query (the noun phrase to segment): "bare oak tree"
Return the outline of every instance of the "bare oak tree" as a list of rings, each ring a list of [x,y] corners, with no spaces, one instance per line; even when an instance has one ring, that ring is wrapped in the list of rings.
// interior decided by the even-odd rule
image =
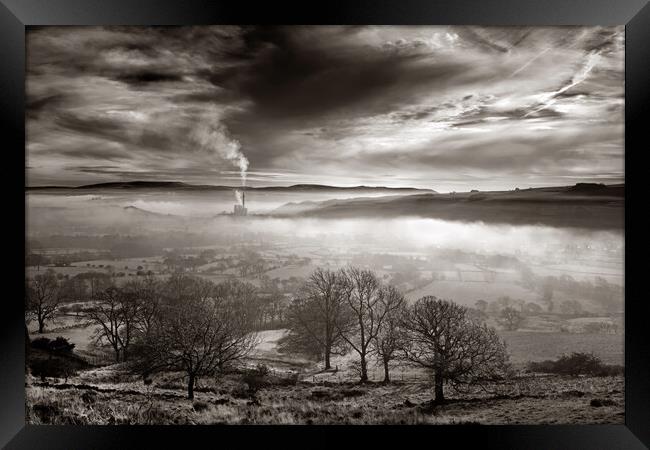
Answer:
[[[296,298],[294,298],[287,310],[287,318],[289,334],[283,344],[284,347],[297,350],[309,354],[316,354],[324,358],[326,370],[331,368],[331,355],[344,353],[344,343],[337,324],[342,321],[344,312],[340,280],[336,273],[322,268],[317,268],[302,287]]]
[[[524,321],[523,315],[516,309],[512,307],[506,307],[502,309],[497,320],[500,325],[507,331],[515,331],[520,328]]]
[[[154,325],[154,321],[157,319],[160,307],[161,299],[163,294],[162,285],[154,276],[146,276],[141,279],[130,281],[124,285],[124,290],[132,296],[136,303],[135,320],[135,327],[140,338],[144,339],[148,336]]]
[[[253,297],[245,298],[253,292],[251,286],[238,282],[229,282],[215,286],[211,281],[183,276],[182,284],[181,297],[168,297],[161,306],[159,317],[146,340],[147,355],[138,365],[138,369],[146,375],[156,371],[167,370],[184,371],[188,377],[188,399],[194,399],[194,389],[197,378],[217,373],[223,370],[229,365],[244,358],[256,345],[256,335],[253,331],[258,318],[258,312]]]
[[[359,356],[360,372],[360,382],[368,382],[368,375],[367,368],[369,356],[377,349],[371,345],[377,338],[388,314],[399,307],[401,297],[397,291],[383,287],[373,272],[352,267],[339,271],[345,305],[348,310],[348,314],[344,315],[344,320],[336,323],[344,339]]]
[[[86,313],[87,317],[98,326],[93,339],[98,343],[107,342],[114,351],[116,362],[127,361],[128,357],[128,351],[135,338],[137,321],[138,305],[132,292],[113,286],[97,294],[97,304]]]
[[[443,386],[447,381],[456,389],[469,385],[484,386],[485,382],[500,380],[507,374],[508,360],[505,343],[498,336],[495,330],[484,324],[480,324],[468,319],[466,308],[449,301],[440,300],[435,297],[429,296],[420,299],[409,308],[401,323],[406,333],[405,345],[403,349],[405,358],[409,361],[432,371],[434,380],[434,402],[444,402]]]
[[[376,337],[372,344],[376,353],[378,359],[384,370],[384,383],[390,383],[390,378],[389,370],[391,362],[395,360],[399,350],[404,347],[404,331],[400,324],[405,314],[405,301],[403,296],[397,289],[392,286],[386,286],[382,291],[386,304],[394,305],[387,313]]]
[[[46,322],[52,319],[62,301],[62,290],[55,273],[52,269],[48,269],[44,274],[38,274],[32,279],[27,279],[25,289],[25,305],[27,313],[37,321],[38,325],[38,332],[43,333]]]

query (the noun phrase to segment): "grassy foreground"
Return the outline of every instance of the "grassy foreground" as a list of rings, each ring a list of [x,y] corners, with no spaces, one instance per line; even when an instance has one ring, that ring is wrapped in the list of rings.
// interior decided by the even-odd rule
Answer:
[[[257,393],[252,391],[239,373],[231,373],[220,378],[200,381],[193,401],[186,399],[185,385],[181,374],[167,373],[146,385],[138,377],[122,374],[109,366],[88,371],[65,382],[50,380],[44,382],[30,375],[27,379],[26,394],[27,422],[33,424],[343,424],[579,424],[624,423],[624,377],[568,377],[553,375],[522,374],[505,384],[460,394],[449,391],[447,404],[433,406],[431,388],[425,381],[396,381],[390,384],[372,383],[361,385],[347,381],[339,382],[299,380],[295,377],[268,375],[259,386]]]

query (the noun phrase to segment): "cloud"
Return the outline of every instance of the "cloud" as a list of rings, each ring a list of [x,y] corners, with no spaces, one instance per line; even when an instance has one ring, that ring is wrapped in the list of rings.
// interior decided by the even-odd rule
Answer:
[[[623,63],[624,35],[622,27],[491,27],[349,26],[259,27],[215,26],[211,27],[41,27],[27,31],[27,147],[29,183],[68,184],[119,179],[168,179],[215,184],[238,183],[243,170],[251,169],[250,183],[263,184],[316,181],[327,183],[417,185],[443,190],[466,183],[507,186],[523,182],[546,183],[623,176]]]

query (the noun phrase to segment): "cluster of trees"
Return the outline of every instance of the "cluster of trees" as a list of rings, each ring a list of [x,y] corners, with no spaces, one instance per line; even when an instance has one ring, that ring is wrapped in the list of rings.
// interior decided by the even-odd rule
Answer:
[[[235,281],[228,281],[218,284],[202,279],[174,273],[161,287],[161,294],[150,296],[147,326],[138,328],[137,357],[133,367],[146,377],[155,372],[169,370],[184,371],[188,378],[188,398],[192,399],[196,380],[200,377],[213,375],[224,370],[247,355],[257,343],[255,331],[260,315],[260,305],[252,285]]]
[[[545,312],[544,308],[538,304],[533,302],[526,302],[520,299],[513,299],[507,296],[503,296],[494,301],[488,302],[484,300],[477,300],[475,303],[475,314],[484,319],[490,316],[494,317],[499,325],[504,329],[510,331],[517,331],[525,322],[527,316],[533,316],[541,314]],[[560,302],[552,303],[552,293],[540,299],[548,305],[551,305],[550,310],[560,314],[576,316],[585,314],[582,304],[577,300],[564,300]],[[550,312],[548,308],[546,312]]]
[[[36,320],[38,324],[38,332],[43,334],[46,324],[52,320],[57,312],[64,303],[94,300],[100,300],[105,297],[107,288],[114,286],[114,280],[111,274],[93,271],[83,272],[71,277],[56,272],[49,267],[45,272],[36,274],[33,278],[27,278],[25,284],[25,306],[27,317],[31,320]],[[152,278],[150,274],[144,278]]]
[[[95,292],[92,303],[82,311],[84,316],[95,324],[94,340],[96,344],[111,347],[117,362],[127,362],[129,367],[145,376],[161,370],[184,371],[188,378],[188,397],[193,399],[193,391],[197,378],[215,374],[247,355],[256,343],[256,332],[264,315],[266,303],[261,300],[254,286],[233,279],[219,284],[182,273],[175,273],[163,281],[150,276],[128,282],[120,286],[110,283]],[[52,319],[66,295],[63,287],[52,271],[34,276],[27,284],[27,311],[38,319],[40,333],[46,320]]]
[[[260,276],[268,269],[267,264],[264,258],[259,253],[252,251],[244,251],[240,257],[239,268],[239,272],[241,277],[254,276]]]
[[[289,278],[281,278],[277,277],[271,278],[267,275],[263,275],[259,278],[261,290],[265,292],[276,294],[292,294],[298,291],[305,279],[291,275]]]
[[[593,282],[589,280],[576,280],[569,275],[564,274],[559,276],[536,276],[527,266],[520,269],[522,287],[537,291],[548,312],[564,314],[579,314],[583,312],[581,304],[576,300],[566,300],[558,302],[555,295],[556,292],[561,292],[571,297],[591,300],[605,312],[621,312],[623,307],[623,290],[621,286],[613,283],[609,283],[605,278],[596,276]]]
[[[87,235],[58,235],[40,236],[37,240],[29,239],[28,247],[32,249],[57,248],[65,248],[86,249],[96,254],[99,249],[104,255],[108,252],[112,258],[118,259],[140,257],[148,257],[160,255],[165,248],[195,247],[229,242],[229,237],[218,235],[207,236],[203,234],[179,231],[157,232],[146,234],[131,235],[117,234],[106,234],[101,236]],[[81,260],[96,259],[94,257]]]
[[[430,296],[424,297],[409,306],[402,295],[393,286],[382,283],[373,272],[351,267],[336,271],[319,268],[311,275],[289,307],[287,313],[289,334],[282,344],[286,349],[313,355],[325,361],[325,369],[331,369],[331,355],[348,353],[351,349],[358,357],[357,361],[361,383],[368,380],[367,365],[373,358],[384,367],[384,382],[390,381],[389,371],[391,364],[407,363],[429,369],[433,375],[436,401],[444,401],[443,386],[448,381],[455,389],[465,385],[497,380],[505,376],[508,370],[508,359],[505,344],[491,328],[470,316],[468,308]]]
[[[79,275],[72,278],[68,278],[61,276],[51,269],[37,275],[30,279],[26,279],[25,286],[25,308],[28,318],[32,320],[36,320],[38,324],[38,332],[43,334],[46,323],[54,318],[57,311],[62,303],[79,300],[87,298],[88,286],[86,279]],[[89,284],[92,291],[103,278],[99,277],[97,278],[93,277]]]
[[[525,322],[525,316],[537,314],[542,312],[542,308],[537,304],[530,302],[527,303],[519,299],[513,299],[507,296],[503,296],[494,301],[476,300],[475,307],[471,312],[478,319],[484,320],[489,316],[493,316],[501,327],[508,331],[517,331]]]
[[[209,259],[203,256],[190,256],[182,255],[175,251],[166,253],[163,259],[163,263],[170,272],[189,271],[193,272],[198,267],[206,264],[210,262]]]
[[[260,295],[254,286],[235,280],[228,280],[219,284],[178,271],[165,279],[145,277],[117,286],[112,283],[94,287],[93,303],[84,309],[84,315],[96,325],[95,342],[112,348],[116,362],[123,362],[146,378],[156,371],[185,371],[188,381],[188,397],[192,398],[197,378],[218,374],[247,355],[257,343],[257,331],[280,310],[290,332],[282,344],[283,348],[316,356],[330,369],[332,355],[354,352],[361,382],[368,382],[368,365],[373,362],[383,365],[385,381],[390,381],[390,368],[396,364],[409,364],[429,369],[433,375],[436,401],[444,401],[443,385],[448,382],[455,388],[500,379],[508,373],[508,358],[504,342],[483,322],[474,318],[468,308],[429,296],[407,306],[403,296],[395,287],[384,283],[371,271],[350,267],[336,271],[317,268],[285,309],[277,297]],[[28,281],[26,308],[38,318],[40,332],[45,321],[52,318],[67,291],[51,270]]]
[[[107,256],[106,253],[91,252],[85,251],[71,253],[47,255],[33,252],[27,254],[25,262],[26,266],[36,267],[39,272],[42,266],[49,266],[51,265],[59,267],[68,266],[75,262],[96,259]]]
[[[574,352],[570,354],[563,354],[556,360],[547,360],[539,362],[530,362],[527,367],[530,372],[549,373],[574,376],[582,375],[601,376],[612,376],[621,375],[625,372],[623,366],[604,364],[601,359],[591,353],[578,352]]]
[[[592,322],[584,325],[583,329],[585,333],[592,333],[613,334],[617,334],[619,328],[617,324],[612,322]]]

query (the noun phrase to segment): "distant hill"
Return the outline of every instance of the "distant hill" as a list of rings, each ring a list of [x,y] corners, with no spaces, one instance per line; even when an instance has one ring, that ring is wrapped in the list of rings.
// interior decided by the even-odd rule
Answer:
[[[171,214],[157,213],[139,208],[131,205],[123,207],[124,211],[133,216],[133,215],[145,218],[164,217],[168,218],[179,217]]]
[[[379,186],[364,186],[364,185],[348,187],[335,186],[311,184],[295,184],[297,185],[285,186],[274,186],[266,187],[248,188],[246,189],[261,191],[356,191],[371,192],[376,191],[399,192],[425,192],[436,193],[436,191],[429,189],[402,187],[398,188]]]
[[[299,184],[288,186],[244,187],[234,186],[206,185],[195,185],[174,181],[130,181],[128,182],[113,182],[101,183],[78,186],[40,186],[26,187],[26,191],[51,190],[98,190],[107,189],[134,190],[138,189],[159,190],[206,190],[225,191],[232,190],[290,192],[293,191],[331,191],[394,192],[398,193],[419,192],[428,192],[435,193],[435,191],[430,189],[408,188],[399,188],[367,186],[360,186],[346,187],[311,184]]]
[[[597,195],[624,195],[624,184],[611,185],[607,185],[600,183],[578,183],[575,185],[567,188],[566,192],[574,194]]]
[[[624,184],[606,185],[580,183],[574,186],[521,189],[510,191],[491,191],[442,194],[432,193],[420,193],[411,195],[345,199],[316,202],[289,203],[275,210],[271,215],[282,217],[354,218],[365,217],[391,218],[405,216],[471,222],[480,221],[484,222],[523,225],[541,225],[598,229],[622,229],[624,225]]]

